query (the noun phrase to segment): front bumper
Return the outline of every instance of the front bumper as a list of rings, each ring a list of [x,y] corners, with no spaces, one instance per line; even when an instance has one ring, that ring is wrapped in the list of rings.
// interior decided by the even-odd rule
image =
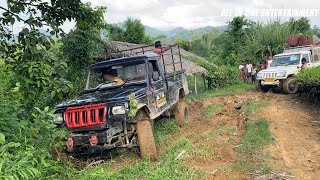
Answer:
[[[275,79],[269,80],[262,79],[261,81],[261,85],[264,86],[280,86],[281,84],[279,79]]]
[[[66,143],[66,147],[68,152],[78,154],[92,154],[98,150],[99,152],[115,148],[130,148],[137,145],[135,135],[135,127],[133,124],[127,125],[127,131],[124,131],[124,128],[121,122],[116,122],[118,123],[113,124],[112,128],[107,129],[98,131],[78,132],[71,133],[68,137]]]

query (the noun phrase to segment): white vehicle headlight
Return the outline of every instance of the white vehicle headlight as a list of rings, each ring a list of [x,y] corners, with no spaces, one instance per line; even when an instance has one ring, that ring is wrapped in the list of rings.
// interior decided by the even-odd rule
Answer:
[[[257,73],[257,78],[263,78],[263,73]]]
[[[278,72],[277,75],[277,77],[285,77],[286,76],[286,72]]]
[[[57,124],[62,124],[63,122],[63,115],[59,113],[60,114],[55,114],[54,113],[55,117],[54,123]]]
[[[115,106],[113,107],[112,108],[112,114],[115,115],[125,114],[125,110],[124,106]]]

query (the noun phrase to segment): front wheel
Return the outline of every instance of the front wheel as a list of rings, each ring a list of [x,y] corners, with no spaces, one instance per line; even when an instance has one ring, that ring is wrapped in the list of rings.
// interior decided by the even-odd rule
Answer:
[[[256,89],[259,91],[266,93],[272,88],[268,86],[263,86],[261,85],[261,81],[257,81],[256,84]]]
[[[294,82],[294,79],[291,77],[290,77],[286,79],[283,84],[282,88],[284,92],[289,94],[293,94],[297,93],[299,89],[298,84],[297,86]]]
[[[145,118],[143,118],[138,121],[136,125],[137,129],[137,134],[138,142],[140,150],[141,157],[144,158],[148,157],[153,161],[155,161],[157,158],[157,152],[154,137],[153,129],[151,121],[146,117],[148,116],[141,116]]]

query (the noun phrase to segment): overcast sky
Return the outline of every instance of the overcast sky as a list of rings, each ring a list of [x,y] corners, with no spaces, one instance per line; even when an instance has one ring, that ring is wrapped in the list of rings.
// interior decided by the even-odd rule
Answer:
[[[110,23],[122,22],[127,19],[127,17],[139,18],[143,24],[160,29],[171,29],[177,27],[183,27],[188,29],[192,29],[205,26],[217,26],[224,25],[233,18],[237,10],[242,9],[246,10],[279,9],[320,9],[320,0],[302,0],[298,1],[286,0],[211,0],[81,0],[84,2],[90,2],[94,6],[107,6],[107,11],[105,14],[105,20]],[[277,16],[270,17],[264,16],[255,16],[249,18],[251,19],[266,22],[277,18]],[[320,11],[313,17],[307,17],[311,20],[311,24],[320,26]],[[71,22],[69,22],[64,24],[63,29],[68,32],[75,24]],[[221,16],[227,8],[231,14],[231,16]],[[289,17],[278,17],[283,21],[287,20]],[[1,5],[5,4],[5,0],[0,0]]]
[[[142,23],[149,26],[164,29],[179,27],[183,27],[189,29],[205,26],[214,26],[225,25],[227,21],[231,21],[232,17],[221,16],[223,9],[232,9],[232,15],[234,15],[236,10],[242,8],[246,10],[251,9],[320,9],[320,0],[303,0],[299,1],[285,0],[212,0],[136,0],[138,1],[130,0],[81,0],[84,2],[90,2],[94,6],[107,6],[107,11],[105,15],[106,21],[114,23],[123,21],[128,17],[138,18],[141,19]],[[319,11],[316,17],[308,17],[311,21],[312,25],[320,25],[320,13]],[[267,22],[272,19],[276,19],[278,17],[251,17],[251,19]],[[279,18],[284,21],[289,18],[281,17]]]

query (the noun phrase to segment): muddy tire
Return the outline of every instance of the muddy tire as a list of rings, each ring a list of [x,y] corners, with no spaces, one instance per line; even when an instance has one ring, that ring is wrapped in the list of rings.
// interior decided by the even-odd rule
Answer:
[[[148,119],[140,119],[140,121],[136,124],[137,130],[137,135],[140,152],[141,157],[144,158],[149,158],[153,161],[155,161],[157,158],[157,153],[152,126],[151,121]]]
[[[261,81],[258,81],[256,84],[256,89],[259,91],[266,93],[272,88],[267,86],[262,86],[261,83]]]
[[[297,86],[294,82],[294,79],[291,77],[287,78],[283,83],[282,88],[284,92],[289,94],[293,94],[297,93],[299,89],[298,84]]]
[[[176,106],[175,113],[175,118],[179,125],[181,127],[189,123],[190,119],[189,118],[189,110],[185,102],[183,101],[179,101]]]

